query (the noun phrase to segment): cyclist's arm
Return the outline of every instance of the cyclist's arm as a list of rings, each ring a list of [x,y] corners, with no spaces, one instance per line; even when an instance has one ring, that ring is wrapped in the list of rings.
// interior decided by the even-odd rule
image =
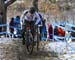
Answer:
[[[37,16],[37,19],[35,23],[35,25],[39,25],[38,24],[41,20],[41,19],[38,13],[36,11],[35,16],[36,18]]]
[[[23,20],[23,15],[21,15],[20,20],[21,28],[22,30]]]
[[[25,10],[22,14],[20,18],[20,19],[21,29],[24,22],[25,18],[25,13],[29,10]]]

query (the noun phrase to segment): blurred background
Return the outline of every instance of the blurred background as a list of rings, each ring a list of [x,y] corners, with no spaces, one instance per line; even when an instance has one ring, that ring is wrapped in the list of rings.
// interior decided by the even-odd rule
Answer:
[[[74,22],[75,18],[75,0],[38,0],[38,7],[39,11],[43,14],[44,18],[46,18],[49,23],[52,23],[54,21],[55,22],[66,21],[70,23],[75,24],[75,20]],[[17,0],[17,1],[8,7],[8,12],[7,13],[8,19],[7,17],[8,21],[10,21],[9,16],[10,18],[13,17],[17,15],[21,15],[24,10],[30,8],[33,4],[33,0]]]

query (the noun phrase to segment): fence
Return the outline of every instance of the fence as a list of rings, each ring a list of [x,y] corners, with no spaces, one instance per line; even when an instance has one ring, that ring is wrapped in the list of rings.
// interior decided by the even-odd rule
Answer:
[[[68,43],[69,39],[75,39],[75,37],[73,37],[69,35],[68,35],[64,37],[56,36],[53,34],[51,35],[53,35],[53,39],[45,38],[43,35],[42,40],[47,40],[45,41],[50,40],[54,40],[58,42],[66,42],[66,48],[69,46],[72,50],[72,52],[73,50],[75,54],[75,48],[69,45],[71,44]],[[68,31],[70,33],[71,32],[75,32],[75,31],[71,29],[67,29],[66,27],[59,26],[61,25],[59,24],[54,23],[53,26],[57,26],[62,28],[64,31]],[[10,26],[7,24],[1,24],[0,27],[5,27],[3,26],[10,28],[8,27],[14,28],[20,30],[21,30],[21,28]],[[0,32],[0,34],[3,34],[1,35],[5,34],[6,36],[12,34],[12,33],[7,32],[9,31],[3,31],[5,32]],[[71,27],[75,27],[75,25],[74,25],[67,23],[64,25]],[[64,41],[62,40],[60,39],[64,39]],[[16,35],[16,34],[15,33],[15,35]]]
[[[53,39],[45,38],[43,36],[42,40],[47,40],[45,41],[50,40],[54,40],[58,42],[65,42],[66,44],[66,48],[67,50],[69,46],[71,49],[72,52],[73,50],[72,54],[73,52],[75,55],[75,48],[69,45],[71,44],[68,42],[70,39],[75,39],[75,37],[71,36],[70,34],[73,32],[75,32],[75,30],[69,28],[74,27],[75,27],[75,25],[65,22],[65,26],[63,27],[64,26],[60,26],[60,24],[56,24],[55,22],[52,26],[57,26],[61,28],[65,31],[69,33],[68,35],[65,35],[65,37],[60,36],[56,36],[53,34],[51,34],[53,37]],[[60,40],[63,39],[65,40]],[[52,32],[54,33],[54,31]],[[67,27],[68,27],[68,28],[67,29]]]
[[[18,35],[16,34],[12,34],[12,33],[7,31],[7,28],[11,28],[10,27],[18,30],[22,30],[21,29],[20,27],[9,26],[8,24],[0,24],[0,27],[6,27],[6,31],[2,31],[1,30],[0,35],[6,35],[6,36],[11,34],[14,35]]]

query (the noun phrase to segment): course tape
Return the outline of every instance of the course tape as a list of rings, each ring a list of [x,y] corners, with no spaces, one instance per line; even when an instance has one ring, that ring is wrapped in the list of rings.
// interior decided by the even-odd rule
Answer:
[[[61,40],[61,39],[72,38],[70,39],[75,39],[75,37],[70,36],[72,37],[67,36],[63,37],[62,36],[58,36],[54,35],[53,38],[54,39],[51,39],[42,37],[42,40],[51,40],[55,39],[54,40],[63,42]]]
[[[14,29],[22,30],[21,27],[10,26],[7,24],[0,24],[0,27],[6,26],[7,27],[16,28]]]
[[[54,25],[53,23],[53,26],[57,26],[61,28],[65,31],[71,32],[75,32],[75,30],[69,29],[68,29],[65,27],[63,27],[55,23]]]
[[[7,26],[7,24],[0,24],[0,28],[2,26]]]
[[[0,34],[9,34],[6,32],[0,32]]]
[[[75,27],[75,25],[68,23],[65,24],[70,27]]]
[[[13,28],[19,30],[23,30],[19,27],[10,26],[10,28]]]
[[[5,26],[17,29],[18,30],[23,30],[19,27],[10,26],[7,24],[0,24],[0,26]],[[52,25],[60,27],[66,31],[73,32],[75,32],[74,30],[70,30],[65,28],[66,27],[59,26],[59,25],[55,23],[55,24]],[[56,36],[54,37],[61,39],[59,38],[65,39],[63,38],[67,38],[69,37],[65,37]],[[1,32],[0,33],[1,34],[11,34],[13,33]],[[73,26],[72,24],[65,23],[68,24],[66,25]],[[41,39],[47,39],[49,38],[44,38],[44,37]],[[75,37],[70,37],[73,39],[75,39]],[[51,34],[49,35],[53,35],[53,36],[55,35]],[[51,38],[50,40],[52,40]],[[56,40],[57,40],[57,39],[56,38]]]

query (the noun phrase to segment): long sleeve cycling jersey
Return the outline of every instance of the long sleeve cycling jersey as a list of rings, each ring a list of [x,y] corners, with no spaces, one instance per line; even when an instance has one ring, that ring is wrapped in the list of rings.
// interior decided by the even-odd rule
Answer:
[[[28,14],[29,10],[25,10],[21,16],[20,18],[21,22],[21,26],[24,22],[24,20],[32,21],[30,20],[35,21],[36,21],[35,24],[35,25],[39,25],[38,24],[41,20],[41,19],[38,12],[35,12],[33,16],[29,15],[29,12]]]

